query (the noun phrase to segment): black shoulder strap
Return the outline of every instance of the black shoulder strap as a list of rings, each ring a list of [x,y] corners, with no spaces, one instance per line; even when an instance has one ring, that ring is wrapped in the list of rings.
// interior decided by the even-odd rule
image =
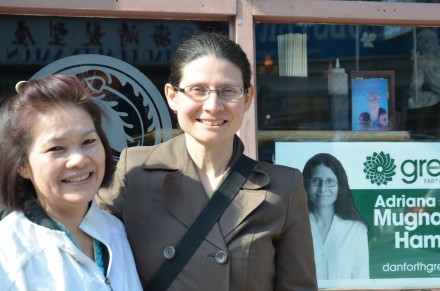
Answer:
[[[228,175],[217,190],[214,193],[210,200],[185,234],[175,248],[175,256],[171,259],[166,260],[156,272],[150,280],[145,288],[146,291],[159,291],[166,290],[174,280],[192,256],[211,229],[215,223],[220,217],[243,185],[252,171],[257,165],[256,161],[242,154],[239,160],[235,164]]]

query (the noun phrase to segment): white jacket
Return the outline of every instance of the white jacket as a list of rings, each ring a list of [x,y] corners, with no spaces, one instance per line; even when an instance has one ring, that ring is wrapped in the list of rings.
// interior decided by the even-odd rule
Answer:
[[[0,221],[0,290],[94,290],[112,290],[116,291],[135,290],[142,290],[129,244],[127,240],[124,226],[117,218],[102,210],[100,210],[94,201],[80,225],[82,230],[105,245],[109,253],[108,257],[107,278],[112,288],[106,282],[106,278],[102,273],[96,263],[80,251],[67,236],[64,232],[51,228],[50,218],[35,204],[29,210],[13,212]]]

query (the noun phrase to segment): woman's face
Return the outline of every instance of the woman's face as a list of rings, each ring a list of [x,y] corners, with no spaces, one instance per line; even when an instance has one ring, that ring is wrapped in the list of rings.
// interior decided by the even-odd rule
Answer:
[[[338,189],[337,178],[333,171],[328,167],[322,164],[315,167],[312,171],[307,191],[308,193],[309,199],[316,207],[320,207],[333,206],[337,198],[338,194]]]
[[[32,130],[33,140],[28,151],[28,161],[20,170],[20,175],[26,179],[30,179],[36,189],[37,199],[45,210],[49,213],[53,210],[67,207],[71,208],[78,206],[85,207],[93,199],[102,182],[105,170],[105,154],[103,146],[97,133],[92,119],[88,113],[82,109],[71,107],[66,108],[58,108],[39,118]]]
[[[171,85],[167,84],[165,91],[170,108],[177,113],[179,124],[182,130],[198,142],[205,145],[214,144],[218,145],[232,141],[234,134],[240,129],[244,114],[249,109],[254,93],[253,88],[250,88],[249,93],[236,100],[227,100],[222,98],[215,92],[211,93],[209,99],[202,101],[196,101],[192,99],[185,93],[174,91]],[[236,86],[243,87],[242,73],[238,67],[229,61],[212,55],[207,55],[190,62],[183,67],[181,83],[178,85],[182,88],[189,86],[199,86],[206,87],[210,89],[217,89],[229,86]]]

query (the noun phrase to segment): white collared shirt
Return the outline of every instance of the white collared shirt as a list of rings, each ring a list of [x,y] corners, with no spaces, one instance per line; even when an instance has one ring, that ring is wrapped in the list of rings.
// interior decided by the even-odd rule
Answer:
[[[326,239],[323,244],[318,228],[315,217],[310,212],[310,218],[313,240],[315,256],[315,261],[318,280],[355,279],[365,279],[369,278],[369,255],[367,229],[364,224],[358,221],[348,220],[344,220],[336,215],[333,216],[333,220]]]

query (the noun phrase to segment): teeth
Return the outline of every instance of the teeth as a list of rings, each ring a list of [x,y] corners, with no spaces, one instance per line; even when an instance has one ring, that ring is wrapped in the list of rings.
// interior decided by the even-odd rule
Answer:
[[[72,178],[65,179],[64,181],[69,182],[77,182],[87,179],[89,176],[89,174],[86,174],[84,175]]]
[[[224,121],[215,121],[201,120],[201,123],[205,124],[203,125],[215,126],[220,125],[224,123]]]

